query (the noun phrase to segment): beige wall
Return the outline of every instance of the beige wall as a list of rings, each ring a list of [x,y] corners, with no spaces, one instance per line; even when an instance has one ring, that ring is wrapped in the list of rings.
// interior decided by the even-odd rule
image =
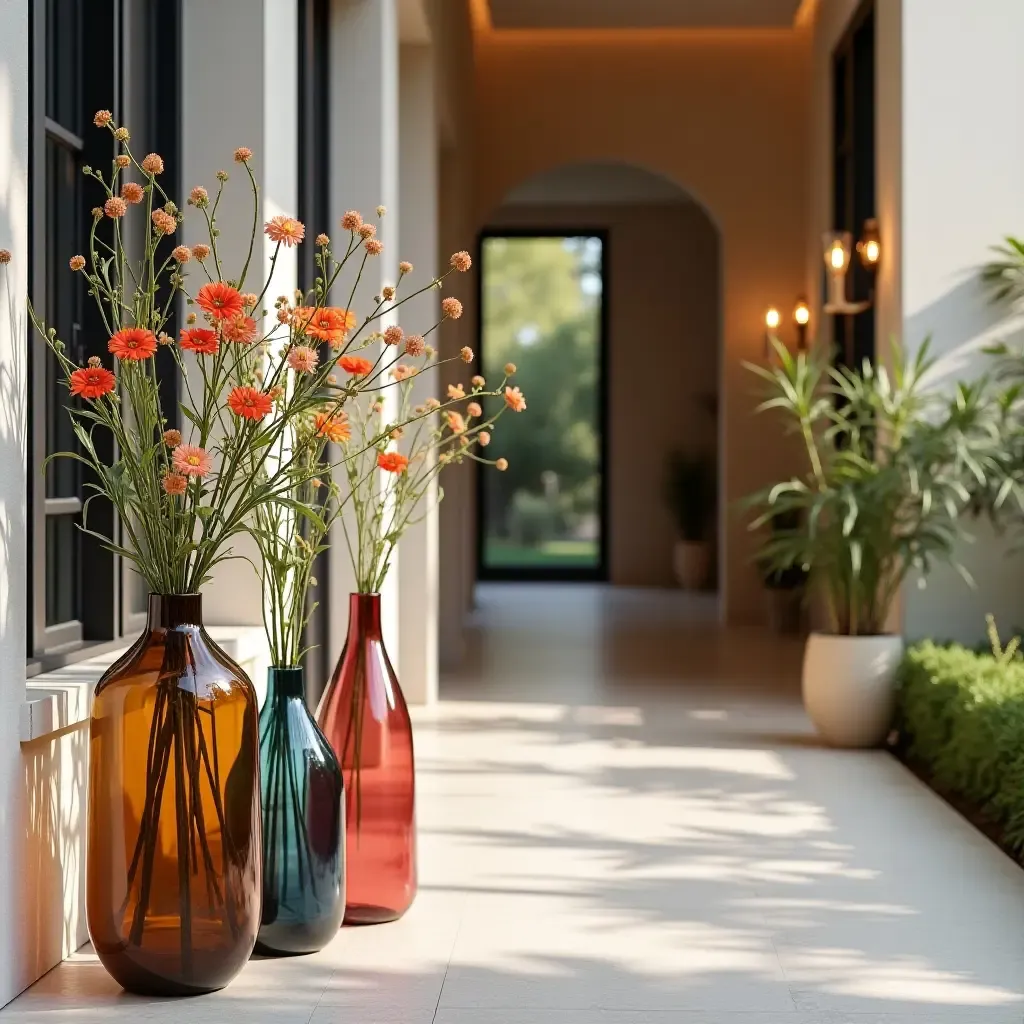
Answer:
[[[809,60],[809,33],[785,31],[644,34],[518,34],[502,40],[500,33],[483,36],[477,51],[475,158],[477,223],[485,223],[511,188],[541,171],[569,163],[600,161],[638,164],[678,183],[705,206],[721,231],[723,339],[721,440],[724,453],[722,487],[727,517],[724,541],[723,597],[730,620],[756,619],[761,616],[760,584],[751,562],[755,543],[732,506],[742,495],[790,470],[790,459],[776,432],[751,419],[757,392],[741,360],[761,358],[763,312],[772,303],[786,309],[804,288]],[[637,356],[653,379],[659,370],[643,341],[637,341]],[[647,265],[651,255],[642,249],[633,258]]]
[[[674,204],[642,205],[507,206],[498,210],[487,226],[495,228],[522,226],[541,229],[572,230],[582,227],[608,229],[609,482],[610,578],[615,585],[668,586],[674,583],[671,565],[674,525],[661,497],[666,457],[677,446],[714,453],[717,446],[716,426],[704,403],[717,392],[720,302],[717,230],[702,209],[692,202]]]

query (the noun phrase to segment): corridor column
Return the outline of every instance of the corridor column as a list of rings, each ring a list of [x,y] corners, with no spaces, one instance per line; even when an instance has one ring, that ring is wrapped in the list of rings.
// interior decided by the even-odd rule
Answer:
[[[374,306],[373,299],[385,285],[395,283],[400,256],[398,227],[399,53],[396,0],[333,0],[331,10],[330,97],[331,234],[341,246],[346,243],[339,221],[346,210],[358,210],[366,221],[377,223],[375,209],[382,204],[388,212],[376,226],[384,247],[382,256],[368,259],[352,305],[360,322]],[[356,587],[340,525],[336,525],[330,547],[330,593],[328,635],[331,652],[339,653],[344,643],[348,617],[348,595]],[[397,550],[382,595],[382,619],[385,643],[397,671],[401,673],[399,638],[399,559]],[[341,306],[347,302],[352,278],[344,274],[346,282],[331,299]],[[396,319],[392,313],[367,329],[381,331]],[[395,389],[386,389],[386,402],[396,401]],[[365,354],[375,359],[377,352],[370,348]]]
[[[401,257],[415,265],[409,292],[437,275],[438,233],[438,193],[437,136],[433,47],[407,44],[400,48],[400,153]],[[399,609],[401,628],[399,655],[402,667],[401,685],[409,703],[432,704],[438,697],[438,600],[439,596],[438,485],[436,477],[423,497],[422,518],[410,526],[400,543]],[[407,334],[422,334],[439,319],[439,293],[432,288],[403,305],[398,313]],[[439,374],[436,366],[417,376],[413,385],[413,406],[439,393]]]
[[[253,221],[253,198],[245,168],[231,160],[236,147],[248,147],[254,154],[249,164],[259,188],[261,224],[278,214],[296,216],[298,205],[298,148],[295,113],[298,102],[298,0],[183,0],[182,93],[182,183],[185,196],[193,186],[203,185],[214,195],[219,169],[230,175],[217,211],[219,251],[226,279],[236,277],[245,263]],[[207,624],[261,625],[263,596],[252,566],[241,557],[219,563],[212,584],[204,590],[204,617]],[[296,287],[297,257],[295,249],[281,248],[267,296],[291,292]],[[263,265],[256,268],[255,281],[269,270],[274,245],[259,227],[256,252],[262,255]],[[189,246],[203,240],[200,230],[201,217],[187,211],[184,240]],[[238,537],[233,543],[235,555],[245,555],[258,565],[258,550],[250,537]],[[226,70],[224,60],[227,53],[245,54]]]

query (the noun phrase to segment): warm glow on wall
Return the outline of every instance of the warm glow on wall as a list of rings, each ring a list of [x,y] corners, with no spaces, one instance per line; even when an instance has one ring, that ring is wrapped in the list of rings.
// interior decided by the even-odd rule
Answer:
[[[774,331],[778,329],[781,320],[779,311],[776,308],[772,307],[765,312],[765,326],[770,331]]]

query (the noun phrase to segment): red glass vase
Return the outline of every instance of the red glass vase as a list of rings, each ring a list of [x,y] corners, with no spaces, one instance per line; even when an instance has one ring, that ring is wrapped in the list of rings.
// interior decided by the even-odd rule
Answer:
[[[348,635],[341,657],[318,707],[316,719],[338,757],[344,776],[347,815],[346,854],[347,870],[345,924],[376,924],[400,918],[413,902],[417,887],[414,761],[412,730],[408,709],[382,639],[379,594],[351,594]]]

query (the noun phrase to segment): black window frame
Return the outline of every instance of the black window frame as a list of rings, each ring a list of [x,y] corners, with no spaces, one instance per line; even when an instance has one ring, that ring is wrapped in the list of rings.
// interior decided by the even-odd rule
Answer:
[[[29,291],[35,309],[50,322],[57,281],[73,290],[74,328],[65,339],[78,363],[96,354],[109,366],[106,333],[82,275],[73,275],[66,263],[71,255],[85,252],[96,184],[80,172],[85,164],[109,170],[113,152],[113,137],[92,125],[94,110],[109,109],[117,120],[124,106],[127,0],[32,0],[30,5],[29,254]],[[68,576],[59,581],[76,589],[74,618],[47,622],[47,520],[57,516],[80,516],[89,475],[81,464],[74,495],[49,496],[42,466],[48,451],[47,417],[62,414],[70,399],[53,375],[45,342],[30,325],[28,332],[28,587],[27,674],[31,676],[121,646],[141,626],[141,616],[125,602],[125,563],[96,540],[74,527],[72,547],[76,553]],[[136,0],[147,4],[146,55],[148,107],[146,113],[151,145],[164,156],[166,169],[161,181],[170,194],[178,194],[180,182],[180,118],[181,0]],[[74,155],[73,216],[65,237],[52,238],[47,228],[53,205],[47,190],[48,145],[59,146]],[[77,124],[67,125],[48,115],[48,80],[69,66],[78,79],[70,84],[78,98]],[[48,46],[48,19],[54,12],[53,33],[79,18],[72,48],[78,60],[57,59]],[[112,506],[102,499],[88,505],[89,528],[117,539],[121,530]],[[176,409],[177,370],[169,353],[160,353],[158,372],[166,411]],[[112,439],[97,431],[97,448],[105,461],[116,455]]]
[[[316,247],[310,241],[320,232],[330,232],[330,0],[298,0],[298,205],[297,216],[306,226],[308,244],[299,247],[298,286],[304,290],[312,289],[317,273],[315,262]],[[307,704],[314,709],[326,685],[331,670],[333,653],[329,648],[329,600],[330,590],[329,553],[325,551],[316,557],[313,573],[318,585],[306,595],[312,609],[303,640]]]
[[[860,236],[865,221],[876,217],[876,87],[875,82],[877,17],[875,0],[862,0],[832,54],[832,226],[837,230],[849,231],[855,243]],[[876,353],[876,316],[873,305],[859,314],[834,316],[832,340],[837,364],[859,367],[865,358],[874,360]],[[854,253],[849,272],[850,301],[873,300],[874,275],[865,269]],[[823,267],[822,288],[825,295],[827,286]]]
[[[591,567],[565,566],[541,567],[494,567],[486,564],[485,473],[493,469],[475,464],[476,578],[482,582],[554,582],[607,583],[610,579],[610,543],[611,539],[610,508],[611,472],[609,427],[610,421],[610,356],[609,315],[611,266],[611,231],[606,227],[570,225],[553,229],[549,226],[534,228],[527,226],[486,228],[478,233],[476,245],[476,265],[480,271],[475,275],[477,319],[477,350],[480,367],[485,366],[484,313],[484,245],[488,238],[599,238],[602,246],[601,269],[602,285],[599,318],[599,383],[598,403],[599,452],[601,473],[599,495],[600,538],[597,564]]]

